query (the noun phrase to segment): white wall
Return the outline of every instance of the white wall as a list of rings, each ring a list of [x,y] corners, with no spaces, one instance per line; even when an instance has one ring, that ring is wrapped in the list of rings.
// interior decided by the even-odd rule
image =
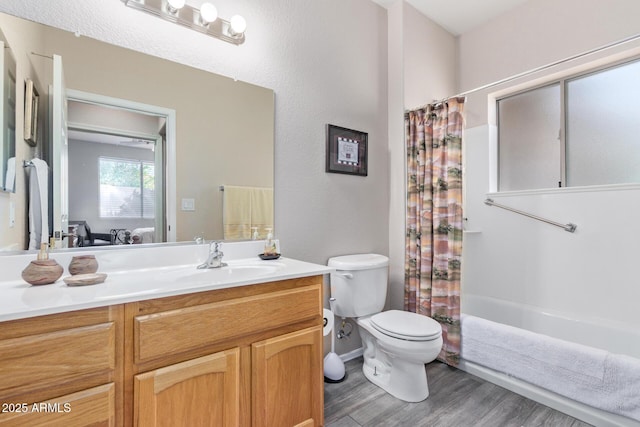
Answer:
[[[387,136],[387,27],[385,10],[368,0],[339,1],[333,0],[320,2],[309,0],[281,1],[216,0],[220,16],[227,19],[236,12],[246,17],[248,24],[245,43],[240,46],[231,45],[129,8],[119,1],[96,0],[48,2],[14,0],[2,2],[0,11],[60,27],[102,40],[273,89],[276,95],[275,192],[276,229],[288,256],[324,264],[330,256],[356,252],[388,252],[388,206],[389,202]],[[325,173],[325,127],[329,123],[369,132],[369,177],[362,177]]]
[[[491,187],[493,162],[491,141],[495,138],[494,118],[490,110],[492,92],[504,93],[515,88],[544,81],[555,76],[582,69],[592,60],[602,63],[606,55],[601,54],[571,62],[514,82],[469,96],[467,105],[466,158],[466,203],[467,229],[480,233],[465,233],[462,310],[473,314],[473,308],[464,303],[474,296],[496,298],[518,305],[526,305],[572,318],[590,320],[617,328],[637,328],[640,324],[636,309],[640,294],[636,279],[637,256],[640,251],[640,224],[637,220],[640,209],[640,190],[634,187],[614,190],[590,189],[583,191],[556,189],[551,191],[491,196],[497,202],[561,222],[575,222],[578,226],[576,234],[493,207],[484,206],[483,201]],[[461,36],[459,41],[461,90],[467,90],[610,43],[640,32],[640,3],[634,0],[615,0],[604,2],[593,0],[537,0],[530,1],[485,25]],[[638,43],[607,52],[617,58],[638,51]]]

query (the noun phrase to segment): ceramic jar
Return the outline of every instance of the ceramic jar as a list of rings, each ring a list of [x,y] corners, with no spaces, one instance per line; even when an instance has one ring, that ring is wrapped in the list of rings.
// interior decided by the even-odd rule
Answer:
[[[68,267],[69,272],[71,275],[84,274],[90,274],[95,273],[98,269],[98,263],[94,255],[83,255],[79,256],[74,256],[71,261]]]

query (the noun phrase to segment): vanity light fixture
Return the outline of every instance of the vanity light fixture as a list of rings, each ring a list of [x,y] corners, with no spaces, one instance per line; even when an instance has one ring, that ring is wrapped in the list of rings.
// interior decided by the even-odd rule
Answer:
[[[200,9],[190,6],[183,0],[122,0],[127,6],[137,9],[164,19],[236,45],[242,44],[245,40],[246,21],[241,15],[234,15],[229,21],[219,18],[216,7],[212,4],[207,2],[202,4]]]
[[[167,12],[175,16],[179,13],[179,10],[183,8],[185,4],[185,0],[167,0]]]

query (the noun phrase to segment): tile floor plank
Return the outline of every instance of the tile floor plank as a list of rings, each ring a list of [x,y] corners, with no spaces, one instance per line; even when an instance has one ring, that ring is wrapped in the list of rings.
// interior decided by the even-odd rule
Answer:
[[[589,427],[585,423],[472,375],[439,362],[430,363],[427,367],[430,395],[424,402],[410,403],[396,399],[368,381],[362,372],[362,357],[346,362],[347,379],[341,383],[331,384],[325,382],[325,427],[504,427],[533,427],[542,426],[565,427]]]

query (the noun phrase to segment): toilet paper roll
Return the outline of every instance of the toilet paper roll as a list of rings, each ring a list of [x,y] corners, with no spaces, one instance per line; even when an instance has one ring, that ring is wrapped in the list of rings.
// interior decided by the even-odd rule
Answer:
[[[325,336],[329,335],[329,334],[333,328],[334,324],[334,315],[332,311],[328,309],[324,309],[323,312],[323,335]]]

